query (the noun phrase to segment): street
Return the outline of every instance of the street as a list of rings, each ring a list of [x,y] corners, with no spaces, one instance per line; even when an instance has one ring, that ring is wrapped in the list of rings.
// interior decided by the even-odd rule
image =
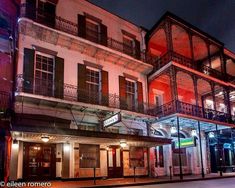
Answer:
[[[224,179],[209,180],[199,181],[195,181],[179,183],[159,184],[151,185],[145,185],[144,187],[147,188],[235,188],[235,178],[226,178]],[[143,188],[143,185],[141,186],[133,186],[131,187],[139,188]],[[129,187],[124,187],[127,188]]]

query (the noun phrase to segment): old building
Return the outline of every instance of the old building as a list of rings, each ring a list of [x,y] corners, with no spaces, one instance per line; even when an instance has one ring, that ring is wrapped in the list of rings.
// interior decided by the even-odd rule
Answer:
[[[6,180],[9,173],[9,159],[11,147],[10,121],[11,112],[12,107],[13,83],[14,78],[15,80],[14,73],[14,61],[15,57],[14,48],[16,41],[15,33],[15,29],[17,13],[17,1],[12,1],[2,0],[0,8],[0,181]]]
[[[157,176],[170,175],[172,170],[173,175],[194,174],[217,172],[223,166],[228,166],[223,170],[231,171],[234,163],[233,137],[234,115],[235,108],[234,101],[234,74],[235,67],[234,54],[226,49],[222,43],[172,14],[166,13],[150,31],[146,30],[86,1],[78,0],[65,1],[59,0],[20,0],[20,16],[18,20],[18,40],[16,64],[14,103],[14,115],[11,120],[12,128],[11,132],[12,144],[10,171],[10,180],[24,179],[87,178],[92,178],[95,172],[97,177],[112,178],[134,176]],[[74,7],[66,10],[65,7]]]

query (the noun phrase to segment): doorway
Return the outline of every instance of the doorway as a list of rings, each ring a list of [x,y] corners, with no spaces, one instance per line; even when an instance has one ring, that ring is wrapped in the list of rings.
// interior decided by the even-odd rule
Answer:
[[[44,180],[51,179],[55,178],[55,170],[56,172],[55,165],[56,165],[55,161],[55,157],[56,145],[54,144],[46,144],[28,143],[24,143],[24,157],[23,161],[24,165],[23,172],[23,177],[24,179],[37,180]]]
[[[108,165],[108,177],[111,178],[119,178],[123,177],[123,151],[121,147],[119,146],[109,146],[108,153],[107,151]]]

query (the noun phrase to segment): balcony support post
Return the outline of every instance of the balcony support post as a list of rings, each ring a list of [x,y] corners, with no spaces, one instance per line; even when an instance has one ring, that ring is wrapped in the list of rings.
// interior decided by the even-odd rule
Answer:
[[[215,91],[215,85],[212,81],[210,84],[211,86],[211,90],[213,102],[213,106],[215,111],[216,111],[216,104]]]
[[[178,100],[177,85],[176,74],[177,74],[176,70],[174,66],[172,66],[170,70],[170,78],[171,94],[172,100],[176,101],[177,100]]]
[[[229,117],[228,118],[230,122],[231,120],[231,110],[230,95],[230,90],[227,86],[225,89],[224,87],[224,102],[226,107],[227,113]]]
[[[201,136],[201,132],[200,121],[198,121],[198,130],[199,134],[198,132],[199,138],[200,152],[201,166],[201,173],[203,179],[205,176],[204,171],[203,156],[202,149]]]
[[[210,43],[208,42],[206,42],[207,52],[208,56],[209,66],[211,69],[211,60],[210,47]]]
[[[173,50],[172,37],[172,33],[171,24],[172,26],[170,19],[166,19],[165,24],[164,30],[166,35],[167,47],[167,51],[170,52],[168,51],[172,52]]]
[[[180,172],[180,180],[183,180],[183,176],[182,165],[181,154],[180,139],[180,129],[179,118],[177,115],[177,131],[178,135],[177,133],[178,137],[178,144],[179,154],[179,158]]]
[[[223,53],[223,49],[221,49],[220,54],[221,68],[221,72],[225,75],[227,75],[226,64],[226,58],[225,58]],[[227,79],[226,77],[225,79]]]
[[[194,75],[192,76],[193,80],[194,89],[195,101],[195,105],[198,106],[199,106],[198,98],[198,94],[197,81],[197,77]]]
[[[197,65],[193,63],[195,63],[194,60],[194,55],[193,44],[192,35],[191,31],[188,31],[188,33],[190,45],[191,57],[193,65],[191,66],[195,67]]]

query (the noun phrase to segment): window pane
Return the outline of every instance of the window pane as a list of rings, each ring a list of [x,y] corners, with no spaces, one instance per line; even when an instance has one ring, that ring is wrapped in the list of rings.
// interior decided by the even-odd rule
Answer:
[[[144,148],[142,147],[130,147],[130,167],[144,167]]]
[[[99,168],[100,166],[100,154],[99,145],[80,144],[79,143],[79,148],[80,164],[80,168],[95,168],[93,167]]]

